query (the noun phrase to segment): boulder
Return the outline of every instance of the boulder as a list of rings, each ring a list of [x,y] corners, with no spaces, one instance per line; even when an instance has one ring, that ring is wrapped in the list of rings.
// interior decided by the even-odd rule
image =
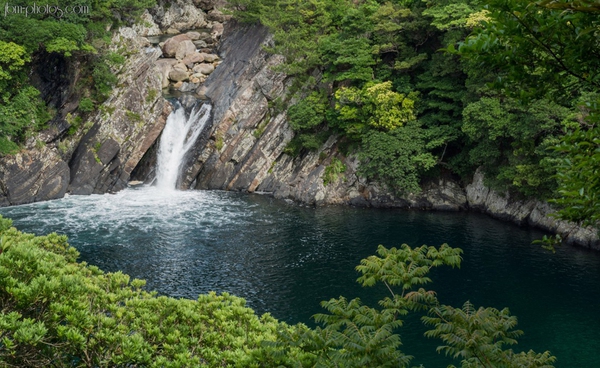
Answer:
[[[156,61],[156,68],[158,72],[161,77],[161,84],[162,88],[168,87],[169,83],[169,74],[173,67],[177,63],[177,59],[160,59]]]
[[[200,86],[196,91],[196,93],[200,99],[207,99],[206,94],[206,87],[204,86]]]
[[[54,150],[45,147],[40,150],[22,151],[14,155],[4,156],[0,162],[0,206],[15,205],[60,198],[64,196],[70,179],[69,167]]]
[[[208,46],[206,42],[207,41],[201,40],[195,40],[197,41],[193,41],[194,45],[198,48],[200,49],[205,48],[209,47]]]
[[[174,89],[178,89],[182,87],[180,86],[182,86],[184,82],[180,81],[176,82],[173,86]]]
[[[174,65],[173,65],[172,69],[175,70],[181,71],[183,72],[187,72],[188,70],[187,66],[181,61],[179,61]]]
[[[205,32],[201,32],[198,40],[206,41],[207,42],[212,39],[210,33]]]
[[[211,30],[211,35],[214,40],[219,39],[220,37],[223,33],[224,27],[222,23],[215,22],[212,27]]]
[[[215,69],[213,65],[211,64],[206,64],[202,63],[204,64],[199,64],[195,66],[194,65],[193,71],[196,73],[201,73],[205,75],[207,75],[211,74],[214,70]]]
[[[202,28],[206,26],[205,13],[188,0],[173,0],[171,1],[161,1],[158,6],[153,8],[151,11],[153,14],[155,19],[162,30],[175,29],[179,31]]]
[[[206,17],[208,20],[216,22],[225,22],[231,19],[232,16],[223,14],[222,12],[216,9],[212,9],[214,10],[209,11]]]
[[[169,79],[175,82],[183,81],[188,79],[189,77],[188,73],[180,70],[175,70],[174,68],[169,74]]]
[[[194,64],[200,63],[204,61],[202,54],[198,53],[192,53],[194,54],[187,55],[182,61],[189,69],[193,69]]]
[[[193,83],[183,82],[181,86],[181,87],[178,88],[179,91],[184,92],[190,92],[198,88],[198,84]]]
[[[202,56],[204,61],[208,63],[211,63],[219,59],[218,55],[205,53],[201,53]]]
[[[162,47],[163,55],[168,58],[176,57],[175,56],[177,51],[180,43],[184,41],[191,41],[189,37],[188,36],[184,34],[180,34],[170,38],[166,41],[165,42]]]
[[[204,10],[207,11],[211,10],[215,8],[221,8],[225,6],[227,2],[224,0],[193,0],[194,4]]]
[[[187,56],[196,53],[196,46],[189,40],[183,40],[185,41],[180,42],[178,46],[175,54],[175,58],[179,60],[183,59]]]
[[[189,32],[186,33],[186,35],[191,39],[189,40],[195,41],[200,39],[201,35],[199,32],[191,31]]]

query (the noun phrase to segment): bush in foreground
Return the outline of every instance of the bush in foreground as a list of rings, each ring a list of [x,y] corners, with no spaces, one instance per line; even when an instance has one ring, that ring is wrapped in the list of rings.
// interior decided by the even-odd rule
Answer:
[[[402,318],[410,313],[421,313],[423,322],[432,328],[426,335],[443,341],[438,351],[460,360],[461,367],[511,367],[541,368],[551,367],[555,359],[550,353],[516,352],[506,347],[517,343],[516,338],[523,333],[514,329],[517,322],[507,309],[477,308],[468,301],[460,308],[440,304],[434,291],[424,288],[431,280],[428,275],[433,267],[445,266],[460,267],[462,250],[444,244],[438,248],[425,246],[412,248],[405,244],[398,248],[379,247],[378,254],[362,260],[357,269],[361,275],[357,281],[365,288],[382,283],[391,294],[374,307],[363,305],[359,299],[348,300],[342,297],[321,303],[328,312],[314,317],[323,327],[311,329],[302,324],[292,326],[279,322],[267,314],[259,317],[239,298],[226,293],[201,295],[196,300],[176,299],[143,290],[144,282],[120,273],[104,273],[96,267],[77,262],[78,252],[67,244],[67,237],[58,235],[38,236],[22,233],[11,227],[11,221],[0,217],[0,367],[275,367],[409,367],[412,357],[399,350],[401,340],[398,331],[403,324]]]

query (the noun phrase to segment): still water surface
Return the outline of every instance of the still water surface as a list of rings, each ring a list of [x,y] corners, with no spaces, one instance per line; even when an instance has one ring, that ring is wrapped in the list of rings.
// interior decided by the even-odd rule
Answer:
[[[525,333],[515,350],[549,350],[558,357],[557,367],[600,367],[600,253],[568,247],[559,248],[555,255],[530,244],[544,233],[493,220],[483,215],[468,213],[443,213],[339,207],[307,208],[265,196],[213,191],[168,192],[146,187],[126,190],[113,195],[72,196],[59,200],[1,209],[0,214],[12,218],[19,229],[41,235],[52,232],[69,235],[70,243],[80,251],[82,260],[108,271],[121,271],[148,281],[148,288],[173,297],[194,298],[209,291],[226,292],[246,298],[249,305],[259,313],[269,312],[278,319],[291,323],[303,322],[313,326],[311,315],[322,312],[319,301],[343,295],[349,298],[360,297],[366,303],[374,304],[386,291],[375,288],[363,289],[354,280],[359,276],[354,269],[361,259],[375,253],[378,243],[390,247],[406,243],[412,246],[447,244],[464,249],[462,269],[436,269],[430,288],[437,291],[441,303],[460,306],[468,299],[477,306],[508,307],[519,320],[519,326]],[[437,341],[422,337],[425,328],[414,318],[408,320],[402,331],[403,351],[414,356],[413,365],[423,364],[427,367],[444,367],[451,361],[435,352]]]

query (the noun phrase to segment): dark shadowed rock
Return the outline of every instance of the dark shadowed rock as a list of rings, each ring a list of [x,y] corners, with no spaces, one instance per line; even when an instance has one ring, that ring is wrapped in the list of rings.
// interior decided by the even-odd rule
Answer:
[[[13,155],[4,157],[0,162],[0,206],[15,205],[60,198],[64,196],[69,182],[69,167],[55,151],[46,147],[40,151],[26,151]]]

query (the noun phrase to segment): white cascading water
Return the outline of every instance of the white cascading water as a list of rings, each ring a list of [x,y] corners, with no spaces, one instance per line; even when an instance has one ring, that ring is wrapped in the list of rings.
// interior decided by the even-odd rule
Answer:
[[[188,117],[185,110],[182,106],[177,106],[175,110],[168,117],[160,142],[157,158],[156,187],[165,190],[175,190],[180,173],[182,164],[186,154],[193,146],[210,117],[211,105],[205,103],[200,107],[194,107]]]

